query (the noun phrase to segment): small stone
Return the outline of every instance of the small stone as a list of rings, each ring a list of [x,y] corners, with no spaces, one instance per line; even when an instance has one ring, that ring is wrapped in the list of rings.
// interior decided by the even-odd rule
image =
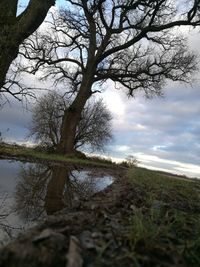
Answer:
[[[92,235],[90,231],[83,231],[80,236],[80,238],[82,246],[86,248],[87,249],[94,249],[95,247],[94,241],[92,237]]]
[[[66,239],[66,238],[62,233],[56,232],[51,229],[46,229],[41,232],[41,233],[37,235],[32,239],[32,243],[36,243],[35,244],[43,241],[48,240],[52,242],[57,246],[61,246],[65,243]]]
[[[35,243],[40,242],[51,237],[53,235],[54,231],[50,229],[46,229],[44,230],[38,235],[33,238],[32,242]]]
[[[82,267],[83,265],[83,260],[81,254],[82,250],[80,245],[80,241],[74,236],[71,236],[70,239],[69,248],[67,257],[68,261],[66,267]]]
[[[130,209],[132,210],[136,210],[136,209],[135,205],[131,204],[133,205],[130,205]]]
[[[102,237],[102,233],[100,232],[93,232],[91,236],[93,239],[101,238]]]

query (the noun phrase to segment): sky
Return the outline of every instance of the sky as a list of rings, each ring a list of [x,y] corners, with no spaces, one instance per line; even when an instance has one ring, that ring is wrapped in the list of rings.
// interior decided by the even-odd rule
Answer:
[[[200,85],[199,72],[196,76],[192,86],[178,83],[169,82],[164,89],[164,97],[160,98],[147,99],[140,93],[136,94],[134,98],[128,98],[123,91],[114,89],[111,83],[106,84],[107,89],[100,95],[103,99],[112,113],[113,117],[112,128],[113,126],[113,141],[107,145],[104,155],[118,161],[125,159],[129,155],[134,155],[139,161],[141,166],[147,167],[153,169],[159,169],[165,171],[169,171],[173,173],[182,174],[193,177],[200,177]],[[31,112],[26,109],[21,103],[11,98],[10,105],[5,105],[0,111],[0,130],[3,136],[6,141],[23,143],[27,141],[28,127],[31,121]],[[189,33],[189,47],[199,53],[200,33],[196,31]],[[29,102],[26,108],[31,109]],[[30,85],[30,77],[26,82]]]

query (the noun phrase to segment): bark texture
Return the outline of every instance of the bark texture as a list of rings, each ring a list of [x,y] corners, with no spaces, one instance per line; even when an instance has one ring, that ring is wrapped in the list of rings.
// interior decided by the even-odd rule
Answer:
[[[87,101],[90,97],[92,93],[91,94],[91,89],[93,81],[93,73],[92,69],[90,69],[83,79],[80,89],[74,101],[67,111],[65,113],[63,117],[61,128],[61,132],[60,143],[59,141],[57,152],[63,154],[74,154],[75,152],[75,148],[74,150],[75,144],[76,129],[80,120],[82,111]]]

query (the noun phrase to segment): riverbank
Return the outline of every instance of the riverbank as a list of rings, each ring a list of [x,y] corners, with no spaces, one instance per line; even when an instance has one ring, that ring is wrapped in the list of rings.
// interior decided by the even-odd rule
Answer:
[[[0,251],[0,266],[17,267],[29,266],[33,267],[60,266],[74,267],[105,266],[164,266],[200,266],[200,243],[199,239],[200,231],[200,184],[199,180],[182,179],[139,168],[129,169],[126,175],[118,172],[119,176],[114,183],[102,192],[98,193],[88,201],[82,203],[72,211],[63,211],[49,218],[34,229],[24,234]]]
[[[4,143],[0,143],[0,159],[4,159],[19,160],[27,162],[39,162],[67,164],[76,164],[85,166],[102,167],[109,167],[107,168],[115,167],[113,168],[119,167],[123,167],[118,164],[115,163],[108,159],[105,159],[97,157],[87,157],[84,153],[80,152],[79,152],[74,156],[70,156],[58,155],[60,154],[46,152],[41,150],[36,147],[28,147],[21,145]]]

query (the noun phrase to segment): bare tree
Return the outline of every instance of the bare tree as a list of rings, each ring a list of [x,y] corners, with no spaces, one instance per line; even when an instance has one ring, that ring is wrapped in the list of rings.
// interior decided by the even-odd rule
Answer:
[[[5,81],[8,70],[13,60],[17,57],[20,44],[38,28],[43,21],[50,7],[55,4],[55,0],[42,0],[44,1],[36,0],[30,0],[28,5],[26,9],[18,16],[17,13],[18,0],[1,0],[0,3],[0,97],[2,93],[8,93],[12,95],[17,98],[25,93],[24,88],[19,86],[19,90],[17,92],[12,90],[12,86],[19,85],[17,82],[9,79]]]
[[[195,55],[189,52],[184,38],[178,34],[178,26],[185,26],[195,27],[200,25],[200,0],[187,1],[155,0],[72,0],[66,0],[68,9],[61,10],[59,14],[54,13],[49,23],[50,27],[46,33],[37,32],[34,37],[26,41],[21,54],[29,61],[33,60],[33,66],[29,64],[23,69],[28,72],[35,73],[42,70],[43,79],[51,77],[55,83],[63,82],[71,85],[70,90],[75,95],[74,100],[64,114],[61,129],[61,136],[58,151],[62,153],[73,153],[77,125],[81,117],[81,113],[88,99],[95,93],[100,90],[100,85],[109,79],[118,87],[126,89],[129,96],[133,96],[136,90],[142,90],[149,97],[162,94],[162,89],[167,79],[174,81],[190,82],[192,73],[196,70]]]
[[[64,114],[70,106],[70,101],[64,97],[60,96],[59,94],[54,91],[47,94],[41,97],[33,109],[32,117],[32,121],[29,128],[30,133],[29,136],[33,136],[37,142],[47,147],[51,148],[56,149],[60,141],[60,131]],[[82,111],[80,120],[76,129],[76,133],[74,143],[74,148],[75,150],[85,145],[89,145],[93,150],[102,150],[103,148],[112,137],[111,132],[111,121],[112,117],[109,111],[106,106],[101,99],[97,100],[91,99],[86,105]]]
[[[41,97],[33,108],[32,111],[32,120],[29,126],[29,137],[33,137],[35,140],[37,142],[45,147],[56,147],[59,141],[59,135],[60,127],[62,119],[62,116],[66,108],[66,104],[63,98],[58,94],[54,92],[45,95]]]
[[[121,166],[128,167],[128,168],[132,168],[137,167],[137,166],[139,163],[140,162],[136,159],[138,158],[136,158],[132,155],[128,155],[125,159],[125,160],[121,162]]]
[[[16,187],[15,196],[15,209],[20,217],[26,221],[24,222],[32,221],[40,219],[44,216],[44,200],[46,193],[47,184],[48,184],[51,178],[51,167],[40,164],[29,164],[25,166],[22,165],[19,172],[18,177],[18,182]]]

